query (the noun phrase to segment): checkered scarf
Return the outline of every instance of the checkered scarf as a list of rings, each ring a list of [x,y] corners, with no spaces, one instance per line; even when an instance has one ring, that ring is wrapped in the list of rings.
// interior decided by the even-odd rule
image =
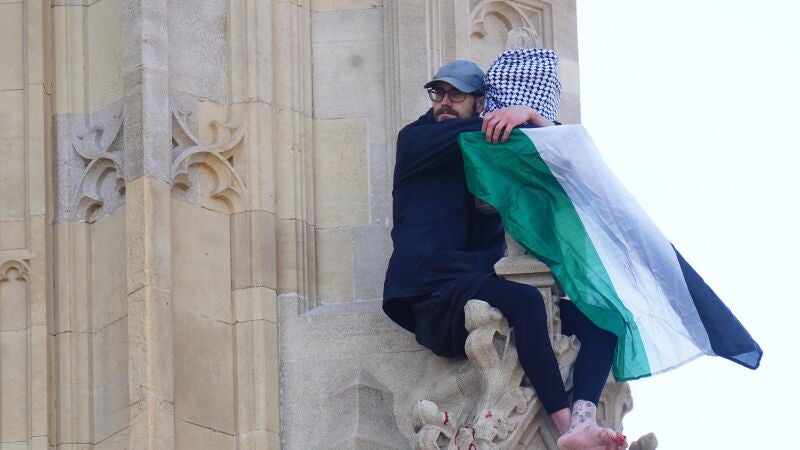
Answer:
[[[556,70],[558,59],[554,51],[547,49],[514,49],[503,52],[492,64],[486,74],[486,97],[485,112],[512,105],[528,105],[537,111],[545,118],[551,121],[555,120],[560,99],[561,85]]]

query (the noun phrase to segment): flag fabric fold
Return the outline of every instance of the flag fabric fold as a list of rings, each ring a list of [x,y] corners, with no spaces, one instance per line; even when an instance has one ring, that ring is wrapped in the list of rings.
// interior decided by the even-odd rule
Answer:
[[[667,371],[702,355],[718,355],[753,369],[758,367],[763,352],[738,320],[675,249],[606,166],[585,129],[578,124],[553,127],[516,129],[505,144],[487,144],[482,132],[462,133],[459,138],[469,190],[476,196],[497,209],[509,234],[529,251],[549,266],[570,298],[595,324],[619,336],[612,373],[618,381],[635,379]]]

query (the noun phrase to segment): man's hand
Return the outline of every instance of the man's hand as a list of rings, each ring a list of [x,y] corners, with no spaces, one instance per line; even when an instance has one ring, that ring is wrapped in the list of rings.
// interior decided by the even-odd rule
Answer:
[[[486,142],[498,143],[507,141],[513,128],[527,122],[539,126],[552,126],[554,123],[544,118],[537,112],[533,109],[524,105],[513,105],[487,113],[483,117],[482,131],[486,133]]]

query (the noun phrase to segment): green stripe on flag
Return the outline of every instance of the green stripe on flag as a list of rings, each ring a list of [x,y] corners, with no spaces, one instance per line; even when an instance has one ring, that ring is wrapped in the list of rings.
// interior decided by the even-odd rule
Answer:
[[[571,200],[536,149],[534,144],[522,131],[514,130],[506,144],[486,144],[484,132],[462,133],[459,138],[469,190],[477,197],[494,207],[501,215],[506,231],[530,252],[550,267],[567,294],[577,307],[598,326],[615,334],[618,338],[612,373],[619,382],[649,376],[651,371],[640,334],[631,314],[623,305],[599,256]]]

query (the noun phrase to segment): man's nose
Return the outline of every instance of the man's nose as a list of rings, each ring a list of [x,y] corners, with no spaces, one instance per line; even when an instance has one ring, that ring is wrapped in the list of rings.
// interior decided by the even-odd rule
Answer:
[[[445,93],[445,94],[442,99],[441,103],[444,105],[451,105],[452,103],[451,99],[450,101],[449,93]]]

